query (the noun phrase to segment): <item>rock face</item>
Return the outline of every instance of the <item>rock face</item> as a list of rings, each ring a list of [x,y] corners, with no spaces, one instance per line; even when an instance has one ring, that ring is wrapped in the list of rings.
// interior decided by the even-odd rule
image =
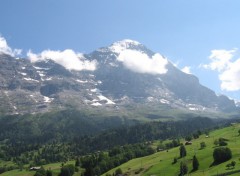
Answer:
[[[150,112],[153,107],[163,106],[172,109],[180,109],[185,111],[214,112],[231,112],[237,109],[234,102],[225,96],[218,96],[211,90],[205,87],[200,84],[198,78],[193,75],[182,72],[160,54],[156,54],[138,42],[129,40],[125,40],[115,43],[108,47],[101,48],[89,54],[83,55],[88,61],[97,61],[97,68],[93,71],[82,71],[68,70],[63,66],[50,59],[52,58],[32,62],[28,59],[18,59],[5,54],[0,54],[0,114],[33,113],[64,109],[69,107],[79,109],[99,109],[111,112],[124,110],[129,112],[129,105],[133,109],[137,111],[139,107],[147,106]],[[146,68],[154,68],[148,70],[141,66],[146,63]]]

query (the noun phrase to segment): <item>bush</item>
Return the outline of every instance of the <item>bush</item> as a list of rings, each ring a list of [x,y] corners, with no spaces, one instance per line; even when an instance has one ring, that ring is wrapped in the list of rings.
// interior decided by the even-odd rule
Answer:
[[[47,176],[52,176],[53,175],[51,170],[47,170],[46,175]]]
[[[219,146],[227,146],[229,144],[227,142],[223,141],[219,141]]]
[[[179,176],[183,176],[188,173],[188,168],[186,163],[185,162],[181,162],[180,165],[180,172]]]
[[[214,142],[215,147],[216,146],[219,145],[219,140],[216,139]]]
[[[177,158],[175,156],[172,163],[173,164],[177,163]]]
[[[233,161],[232,162],[227,164],[226,166],[228,169],[232,168],[233,169],[235,167],[236,163],[237,162]]]
[[[204,149],[206,147],[206,143],[205,142],[201,142],[200,145],[200,149]]]
[[[42,166],[39,170],[38,169],[34,175],[35,176],[45,176],[46,174],[46,172],[44,168]]]
[[[75,166],[71,164],[67,165],[66,165],[61,168],[61,172],[59,176],[72,176],[73,175],[75,170]]]
[[[117,170],[116,168],[115,175],[121,175],[123,173],[121,169],[122,168],[118,168]]]
[[[226,146],[227,144],[227,142],[225,142],[229,140],[224,138],[219,138],[219,146]]]
[[[214,149],[213,156],[214,160],[214,164],[218,164],[229,160],[232,158],[232,153],[230,149],[226,147],[222,147]]]

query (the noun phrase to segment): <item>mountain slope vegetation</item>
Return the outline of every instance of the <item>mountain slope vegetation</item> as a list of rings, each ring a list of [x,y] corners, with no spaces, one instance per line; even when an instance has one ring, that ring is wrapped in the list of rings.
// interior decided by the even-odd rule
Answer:
[[[239,175],[240,171],[239,169],[240,161],[239,163],[240,156],[239,152],[240,138],[239,134],[240,124],[233,124],[225,128],[223,128],[209,132],[207,135],[205,134],[200,135],[198,139],[193,139],[191,145],[185,145],[187,154],[187,156],[183,158],[179,158],[179,147],[174,147],[174,148],[158,152],[152,155],[140,158],[134,159],[120,166],[109,171],[103,175],[110,174],[114,173],[117,169],[117,168],[121,168],[122,171],[128,175],[135,175],[137,174],[147,176],[153,175],[157,175],[176,176],[180,174],[180,162],[186,162],[188,169],[188,173],[194,176],[202,176],[206,175],[210,176],[219,175],[233,175],[231,176]],[[213,151],[217,148],[221,148],[221,146],[214,144],[214,141],[221,138],[227,139],[227,146],[232,152],[232,158],[229,160],[218,164],[214,164]],[[199,166],[198,170],[193,170],[192,161],[194,155],[196,156],[199,162]],[[201,143],[205,142],[205,147],[201,149]],[[236,166],[232,166],[230,162],[236,162]],[[177,159],[176,163],[173,162],[175,157]],[[182,139],[181,142],[185,144],[185,140]]]

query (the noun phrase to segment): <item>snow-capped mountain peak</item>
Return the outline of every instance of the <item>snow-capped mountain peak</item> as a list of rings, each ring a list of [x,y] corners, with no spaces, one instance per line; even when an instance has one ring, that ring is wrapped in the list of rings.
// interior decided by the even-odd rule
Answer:
[[[0,86],[0,100],[1,102],[0,109],[5,111],[0,113],[33,113],[49,111],[53,109],[59,109],[71,107],[79,109],[90,109],[99,108],[104,111],[118,113],[120,108],[124,112],[139,111],[139,107],[144,106],[149,113],[154,109],[159,107],[166,108],[170,111],[176,109],[187,111],[222,112],[231,112],[237,110],[234,101],[224,96],[218,96],[211,90],[201,85],[195,76],[184,73],[172,64],[165,58],[161,55],[153,52],[143,45],[138,42],[128,39],[113,43],[111,46],[101,48],[89,54],[80,55],[85,58],[80,59],[78,54],[68,50],[61,52],[47,52],[47,56],[51,53],[52,60],[42,59],[38,62],[32,62],[27,59],[16,59],[9,55],[0,55],[0,80],[2,84]],[[67,61],[74,59],[83,63],[78,68],[86,68],[86,63],[97,63],[96,69],[73,69],[77,64],[66,67]],[[36,57],[47,58],[45,53],[40,53]]]
[[[126,39],[116,42],[114,42],[109,48],[112,52],[120,54],[118,53],[120,53],[125,50],[130,49],[136,49],[141,45],[143,45],[137,41],[132,40],[128,39]]]

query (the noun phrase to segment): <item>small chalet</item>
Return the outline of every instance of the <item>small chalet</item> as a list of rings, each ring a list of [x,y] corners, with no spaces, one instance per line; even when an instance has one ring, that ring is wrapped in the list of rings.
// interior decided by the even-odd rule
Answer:
[[[32,167],[31,166],[30,171],[34,171],[39,170],[42,168],[40,167]]]
[[[191,141],[187,141],[186,140],[185,145],[192,145],[192,142]]]

